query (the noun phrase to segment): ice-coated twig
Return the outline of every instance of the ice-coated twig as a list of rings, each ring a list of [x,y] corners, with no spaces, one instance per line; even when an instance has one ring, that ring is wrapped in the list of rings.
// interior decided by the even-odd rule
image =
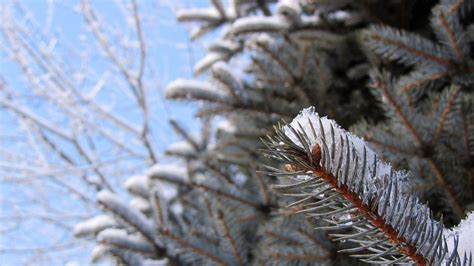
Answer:
[[[433,219],[429,208],[421,203],[413,194],[405,172],[394,171],[389,164],[382,162],[363,140],[342,129],[332,120],[318,115],[312,107],[304,110],[290,124],[277,128],[275,137],[269,137],[265,142],[268,148],[265,153],[270,157],[286,163],[287,170],[279,170],[272,168],[270,174],[290,177],[292,182],[274,186],[276,190],[294,195],[305,195],[304,199],[299,201],[298,212],[327,223],[327,226],[320,226],[321,229],[336,231],[331,234],[335,241],[349,241],[357,243],[356,247],[340,250],[369,263],[415,263],[419,265],[438,264],[447,256],[456,253],[448,248],[443,231],[443,225]],[[352,227],[351,231],[338,231]]]

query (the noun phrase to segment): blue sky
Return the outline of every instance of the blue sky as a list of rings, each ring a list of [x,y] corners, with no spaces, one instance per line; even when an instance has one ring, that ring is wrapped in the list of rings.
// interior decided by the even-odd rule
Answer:
[[[192,7],[207,5],[206,1],[139,1],[139,11],[143,14],[142,22],[147,42],[147,63],[150,87],[154,114],[152,121],[155,148],[159,153],[170,143],[177,140],[168,124],[169,118],[177,118],[189,131],[196,131],[200,125],[193,117],[194,106],[188,103],[169,102],[163,99],[163,90],[167,83],[177,78],[192,78],[192,64],[202,56],[203,43],[188,44],[187,26],[175,23],[173,9],[192,6]],[[54,250],[42,250],[41,246],[65,243],[72,238],[70,231],[34,218],[21,223],[9,219],[18,211],[10,206],[12,202],[27,210],[29,202],[25,198],[24,191],[19,182],[0,182],[1,195],[0,250],[0,265],[62,265],[66,262],[76,262],[80,265],[88,265],[90,246],[87,241],[81,246],[67,247],[64,253],[55,254]],[[93,40],[93,35],[85,28],[83,16],[76,10],[80,2],[75,0],[52,1],[27,0],[22,2],[22,6],[29,10],[36,23],[32,28],[35,34],[44,34],[49,42],[36,44],[46,46],[55,44],[54,55],[64,61],[73,70],[81,67],[80,56],[83,49],[93,51],[97,45],[92,41],[84,41],[84,39]],[[20,93],[28,93],[29,87],[22,74],[19,66],[11,60],[5,50],[1,48],[0,57],[0,76],[10,86]],[[94,8],[107,23],[108,30],[121,29],[125,23],[121,11],[116,8],[112,0],[93,1]],[[14,136],[19,127],[13,116],[0,108],[0,131],[3,136]],[[71,196],[71,202],[57,202],[67,200],[47,191],[55,184],[45,183],[45,197],[59,206],[79,208]],[[89,71],[98,75],[110,67],[106,62],[102,62],[100,57],[88,59],[87,67],[93,67]],[[124,112],[132,120],[137,114],[123,106],[116,104],[114,108],[119,112]],[[9,144],[5,141],[2,148],[17,149],[27,149],[23,143]],[[42,111],[39,99],[30,99],[31,110]],[[2,10],[14,0],[5,0],[0,3]],[[111,95],[98,95],[99,100],[106,102]],[[0,33],[0,42],[3,47],[6,45],[4,35]],[[32,252],[35,248],[39,248],[36,253]],[[114,98],[116,102],[121,98]]]

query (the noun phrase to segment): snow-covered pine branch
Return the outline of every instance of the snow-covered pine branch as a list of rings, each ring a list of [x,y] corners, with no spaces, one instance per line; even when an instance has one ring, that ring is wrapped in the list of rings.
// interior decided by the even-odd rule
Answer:
[[[99,215],[79,223],[74,227],[74,235],[77,237],[82,237],[92,235],[94,235],[105,229],[110,228],[111,228],[117,225],[116,221],[111,217],[108,215],[103,214],[105,215]]]
[[[266,144],[268,148],[266,152],[268,156],[287,164],[287,171],[272,169],[271,175],[288,177],[288,183],[273,186],[274,189],[299,199],[288,206],[296,208],[295,213],[304,213],[309,217],[327,223],[317,227],[336,232],[329,234],[337,241],[352,241],[358,246],[340,250],[369,263],[415,263],[419,265],[438,264],[448,258],[454,261],[461,261],[457,252],[448,248],[442,223],[434,220],[427,206],[419,202],[408,182],[406,173],[393,170],[391,166],[379,160],[376,155],[363,140],[342,129],[332,120],[318,115],[312,107],[304,110],[291,123],[277,129],[276,137],[268,137]],[[463,262],[458,265],[469,265],[470,261]],[[340,229],[353,229],[348,232]]]
[[[110,245],[117,248],[139,252],[139,253],[152,254],[156,251],[153,245],[145,239],[137,236],[128,234],[125,230],[121,229],[110,228],[100,232],[97,237],[97,242],[105,244]]]
[[[166,92],[166,97],[172,99],[192,99],[208,101],[218,103],[229,104],[233,103],[230,96],[227,92],[223,91],[217,90],[215,86],[207,82],[198,81],[194,80],[177,80],[168,85]]]
[[[460,256],[452,256],[453,264],[462,264],[471,265],[467,261],[472,263],[473,259],[472,257],[474,253],[474,247],[472,244],[472,239],[474,239],[474,212],[472,212],[467,215],[467,217],[460,222],[457,226],[451,229],[445,229],[444,236],[445,234],[448,245],[451,250],[457,250],[457,254]],[[446,259],[447,264],[450,262]]]
[[[108,210],[115,215],[121,218],[126,223],[131,225],[134,229],[142,234],[148,240],[153,243],[157,243],[156,240],[155,231],[151,222],[141,213],[136,210],[131,208],[121,200],[118,196],[111,192],[107,191],[102,191],[97,195],[98,202],[104,206]]]
[[[258,16],[252,17],[247,17],[236,20],[232,25],[229,33],[236,35],[247,33],[268,32],[281,32],[287,30],[291,24],[285,17],[281,16],[264,17]]]

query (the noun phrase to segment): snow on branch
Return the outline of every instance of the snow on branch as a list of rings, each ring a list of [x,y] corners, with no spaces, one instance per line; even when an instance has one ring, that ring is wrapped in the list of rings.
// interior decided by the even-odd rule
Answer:
[[[290,26],[289,21],[282,16],[275,16],[267,17],[256,16],[250,17],[241,18],[237,20],[233,23],[229,32],[235,35],[247,33],[268,32],[277,32],[287,30]]]
[[[279,14],[289,17],[291,19],[296,20],[300,15],[302,11],[301,7],[298,0],[281,0],[277,5],[277,9]]]
[[[331,235],[335,241],[348,241],[356,243],[357,247],[351,247],[340,250],[369,263],[415,263],[419,265],[438,264],[446,258],[457,252],[448,249],[442,223],[433,219],[429,208],[423,204],[413,194],[405,172],[393,170],[390,165],[379,160],[376,155],[363,140],[342,129],[332,120],[325,117],[321,118],[312,108],[306,109],[289,124],[277,129],[275,137],[268,137],[266,144],[268,148],[267,155],[287,164],[287,170],[279,170],[269,166],[272,175],[289,177],[290,183],[273,186],[275,190],[301,198],[288,206],[296,209],[295,213],[303,213],[326,224],[318,228],[328,230],[336,230]],[[352,231],[339,231],[350,227]]]
[[[176,15],[178,21],[204,21],[210,23],[215,23],[223,19],[222,18],[222,17],[216,9],[212,8],[207,8],[209,9],[193,9],[179,10]]]
[[[80,237],[97,234],[99,232],[105,229],[113,227],[117,225],[116,221],[111,217],[107,215],[100,215],[84,221],[77,224],[74,228],[74,234],[76,237]]]
[[[151,242],[156,243],[155,238],[156,234],[152,224],[143,214],[132,208],[126,204],[116,195],[108,191],[101,191],[97,197],[100,204],[101,204],[108,210],[119,217],[125,222],[130,225],[143,235],[147,239]]]
[[[224,61],[228,60],[230,56],[229,54],[216,52],[209,52],[206,56],[197,62],[194,68],[194,73],[197,75],[202,73],[206,70],[210,68],[211,66],[217,62]]]
[[[465,219],[461,221],[459,225],[454,228],[445,231],[446,238],[450,249],[457,249],[457,253],[464,256],[451,256],[451,258],[446,259],[446,264],[452,263],[454,264],[459,264],[472,265],[472,255],[474,252],[474,245],[471,243],[474,238],[474,212],[471,212]],[[452,262],[448,260],[452,259]],[[457,259],[459,261],[454,261]]]
[[[127,250],[137,251],[141,253],[152,254],[155,250],[154,245],[150,243],[144,239],[133,235],[129,235],[126,231],[122,229],[118,229],[110,228],[103,231],[99,233],[96,240],[100,243],[111,245],[111,246]]]
[[[217,90],[217,88],[211,84],[207,82],[198,81],[194,80],[184,80],[180,79],[171,83],[166,89],[166,97],[170,99],[190,99],[203,100],[218,103],[226,103],[230,104],[232,98],[227,92]]]
[[[147,175],[151,178],[160,177],[160,179],[169,181],[170,182],[176,181],[180,181],[184,182],[187,181],[188,177],[187,169],[183,166],[171,164],[165,165],[161,164],[157,164],[152,167],[148,170]]]
[[[171,156],[175,156],[187,158],[192,158],[197,157],[198,154],[196,150],[188,141],[184,140],[185,141],[181,141],[173,143],[166,149],[165,154]]]
[[[222,83],[237,100],[244,102],[248,102],[248,96],[244,88],[242,81],[238,76],[231,68],[229,65],[223,62],[218,62],[212,66],[212,74],[214,78]]]
[[[129,178],[128,178],[124,185],[125,189],[131,193],[142,197],[147,199],[150,193],[148,185],[148,178],[145,176],[133,176]]]

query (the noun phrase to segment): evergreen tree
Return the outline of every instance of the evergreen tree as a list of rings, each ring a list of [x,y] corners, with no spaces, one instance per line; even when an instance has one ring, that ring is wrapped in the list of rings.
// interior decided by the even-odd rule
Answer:
[[[196,116],[203,120],[201,136],[190,135],[177,121],[170,121],[183,140],[170,146],[166,153],[171,158],[179,158],[179,163],[154,165],[145,175],[131,177],[124,185],[133,197],[131,205],[108,190],[100,192],[97,199],[104,209],[104,215],[83,222],[76,227],[77,236],[94,236],[98,244],[93,255],[94,261],[108,254],[129,265],[185,264],[210,265],[283,264],[341,265],[406,263],[424,265],[472,265],[473,214],[474,172],[474,57],[474,1],[431,1],[375,0],[344,1],[301,0],[259,1],[233,0],[226,7],[218,0],[213,0],[207,9],[182,10],[177,15],[178,20],[195,23],[197,27],[191,34],[193,40],[211,32],[218,32],[206,55],[195,67],[196,74],[205,74],[206,79],[178,80],[169,85],[166,92],[169,99],[201,102]]]

